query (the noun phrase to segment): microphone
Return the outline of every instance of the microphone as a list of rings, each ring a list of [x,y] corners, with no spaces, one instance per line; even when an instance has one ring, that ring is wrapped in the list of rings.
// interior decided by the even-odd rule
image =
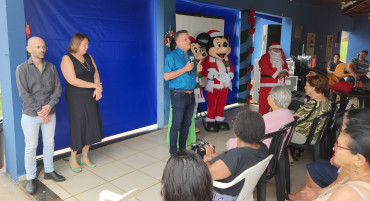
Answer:
[[[191,62],[195,61],[194,60],[194,56],[191,56],[190,59]],[[191,71],[188,71],[189,76],[191,73]]]

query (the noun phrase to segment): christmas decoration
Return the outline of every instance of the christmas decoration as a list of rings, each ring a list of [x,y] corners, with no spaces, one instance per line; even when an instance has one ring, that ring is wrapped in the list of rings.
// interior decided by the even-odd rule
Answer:
[[[164,41],[164,42],[166,46],[170,47],[171,43],[174,39],[175,31],[174,32],[171,28],[171,25],[169,29],[165,34]]]

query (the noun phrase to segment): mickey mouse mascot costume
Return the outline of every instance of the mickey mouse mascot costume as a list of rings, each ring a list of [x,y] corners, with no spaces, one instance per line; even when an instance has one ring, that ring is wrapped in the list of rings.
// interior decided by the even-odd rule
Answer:
[[[230,128],[228,124],[224,120],[224,109],[226,102],[228,91],[228,89],[232,90],[232,80],[234,76],[234,68],[228,56],[231,51],[228,35],[222,35],[220,31],[212,30],[207,33],[202,33],[197,36],[197,42],[202,46],[206,47],[206,51],[208,55],[204,60],[203,65],[203,69],[201,75],[206,78],[207,82],[205,85],[205,89],[207,92],[207,107],[206,130],[210,132],[217,132],[220,130],[229,130]]]

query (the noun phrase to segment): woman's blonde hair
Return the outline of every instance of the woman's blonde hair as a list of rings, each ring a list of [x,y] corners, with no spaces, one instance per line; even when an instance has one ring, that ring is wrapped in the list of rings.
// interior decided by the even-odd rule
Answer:
[[[73,35],[68,48],[68,52],[71,53],[75,53],[77,52],[80,45],[83,40],[86,39],[89,41],[89,37],[85,34],[81,33],[77,33]]]

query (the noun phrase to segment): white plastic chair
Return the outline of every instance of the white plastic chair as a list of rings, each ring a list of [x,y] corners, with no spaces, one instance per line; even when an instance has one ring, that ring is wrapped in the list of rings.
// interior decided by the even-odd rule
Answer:
[[[225,189],[231,187],[239,182],[245,178],[243,187],[240,192],[236,201],[253,201],[253,191],[257,184],[260,178],[264,172],[273,156],[271,153],[267,158],[261,161],[257,164],[250,168],[246,170],[238,176],[232,181],[228,183],[224,183],[216,181],[213,181],[213,186],[221,189]]]
[[[138,189],[134,189],[128,192],[123,195],[122,195],[112,192],[108,190],[104,190],[100,193],[99,200],[100,201],[110,200],[111,201],[135,201],[137,200],[136,197],[139,191]]]

